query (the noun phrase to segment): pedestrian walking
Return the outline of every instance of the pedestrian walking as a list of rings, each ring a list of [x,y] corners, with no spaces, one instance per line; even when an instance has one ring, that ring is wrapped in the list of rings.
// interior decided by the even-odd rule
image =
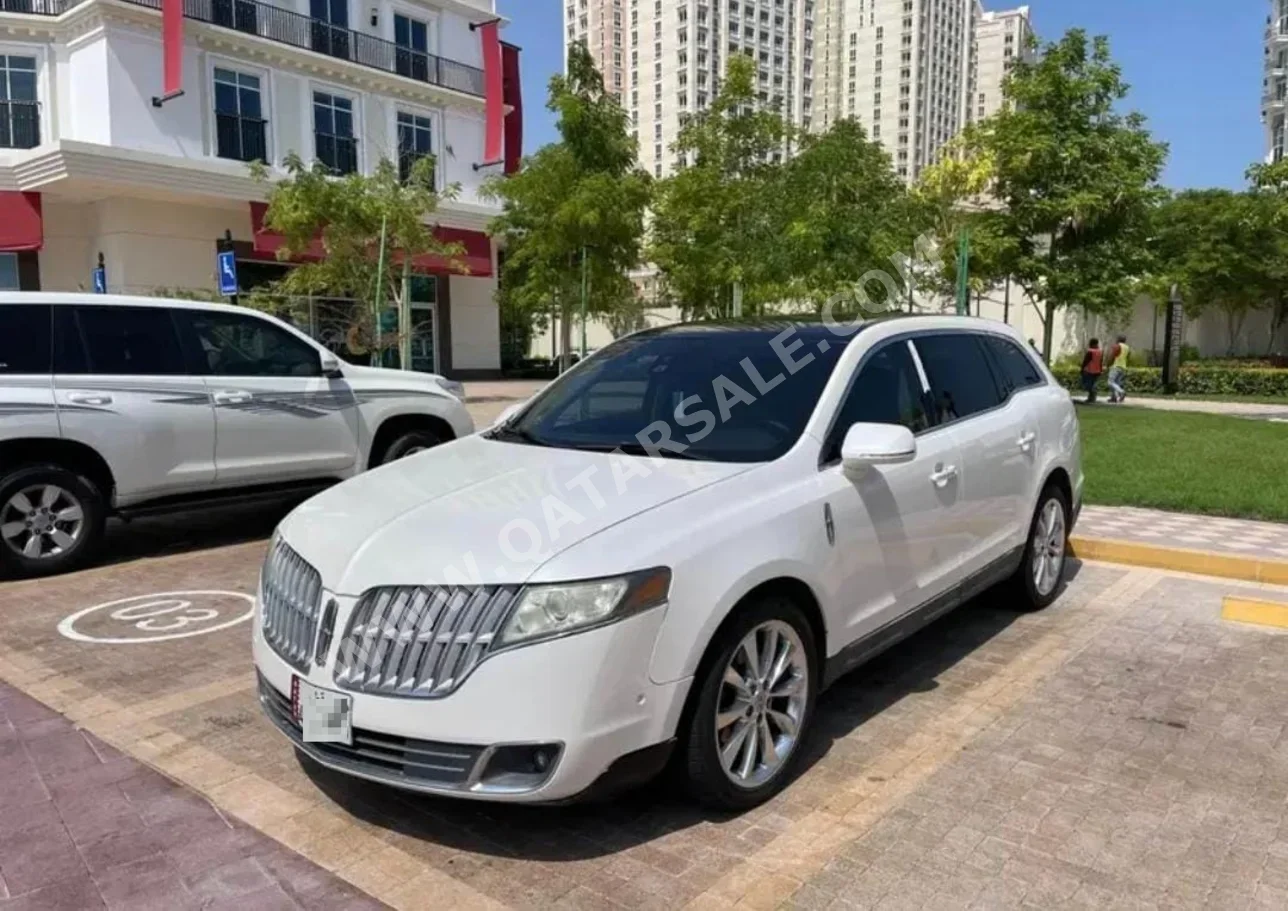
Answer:
[[[1131,350],[1125,335],[1119,335],[1117,341],[1110,353],[1110,368],[1108,378],[1108,382],[1111,392],[1110,403],[1122,403],[1126,397],[1126,378]]]
[[[1104,353],[1097,338],[1091,338],[1082,363],[1081,374],[1082,385],[1087,394],[1086,404],[1095,404],[1097,395],[1096,386],[1103,372],[1104,358]]]

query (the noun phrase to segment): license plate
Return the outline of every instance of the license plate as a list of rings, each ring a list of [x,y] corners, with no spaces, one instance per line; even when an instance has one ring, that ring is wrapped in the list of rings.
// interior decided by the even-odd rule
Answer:
[[[296,721],[301,725],[303,740],[310,743],[341,743],[352,746],[351,696],[316,687],[294,675],[292,681],[292,709]]]

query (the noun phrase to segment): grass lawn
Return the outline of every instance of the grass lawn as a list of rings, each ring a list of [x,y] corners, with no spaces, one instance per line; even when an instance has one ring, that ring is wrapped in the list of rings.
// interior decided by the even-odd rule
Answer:
[[[1086,503],[1105,505],[1126,505],[1186,512],[1288,522],[1288,424],[1196,413],[1166,412],[1098,405],[1078,408],[1082,431]]]

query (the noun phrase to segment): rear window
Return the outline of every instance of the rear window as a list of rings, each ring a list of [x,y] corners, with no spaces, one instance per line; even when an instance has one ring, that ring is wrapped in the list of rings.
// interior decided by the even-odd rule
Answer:
[[[1018,344],[1008,339],[993,335],[985,335],[983,339],[995,362],[1001,371],[1003,380],[1011,391],[1044,384],[1042,375],[1030,356],[1025,353]]]
[[[187,372],[177,334],[170,310],[158,307],[138,307],[80,305],[60,308],[58,373],[71,374],[129,375],[138,376],[181,375]]]
[[[20,305],[0,305],[0,375],[27,374],[47,374],[51,372],[51,308],[47,305]]]

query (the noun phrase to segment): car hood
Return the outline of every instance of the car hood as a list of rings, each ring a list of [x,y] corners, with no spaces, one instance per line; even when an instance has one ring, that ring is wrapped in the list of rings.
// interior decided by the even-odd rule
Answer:
[[[551,557],[622,521],[751,469],[753,465],[655,459],[524,445],[472,436],[387,465],[331,488],[297,508],[280,526],[283,539],[322,574],[323,586],[334,592],[354,596],[376,585],[524,583]],[[623,554],[623,565],[605,562],[605,574],[638,568]]]

